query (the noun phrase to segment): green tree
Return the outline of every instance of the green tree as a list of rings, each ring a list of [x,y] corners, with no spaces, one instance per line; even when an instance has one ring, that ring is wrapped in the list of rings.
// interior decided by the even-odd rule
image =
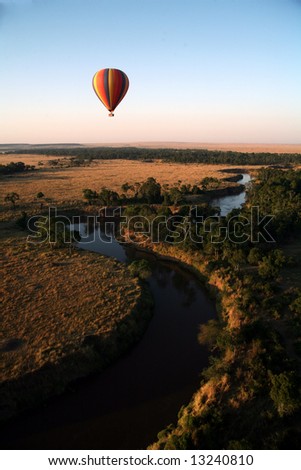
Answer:
[[[160,216],[166,216],[164,217],[168,218],[172,215],[172,211],[167,206],[163,205],[159,207],[157,211],[157,215]]]
[[[119,196],[117,192],[111,190],[105,187],[103,187],[100,192],[98,196],[100,203],[105,206],[108,206],[117,204],[119,200]]]
[[[151,274],[151,269],[149,264],[148,261],[143,259],[144,260],[136,260],[131,263],[128,267],[129,270],[132,276],[138,277],[142,279],[147,279]]]
[[[201,185],[202,190],[205,191],[209,189],[215,189],[219,184],[219,180],[216,178],[210,177],[206,177],[202,179],[200,183]]]
[[[235,249],[231,251],[231,255],[229,256],[228,257],[228,261],[230,265],[234,267],[235,270],[239,270],[240,266],[245,263],[245,255],[243,249]]]
[[[15,192],[11,192],[6,195],[4,199],[6,201],[4,202],[9,202],[11,203],[13,208],[15,209],[16,205],[16,203],[20,198],[20,196]]]
[[[83,197],[88,203],[90,205],[94,204],[97,199],[98,196],[96,191],[92,191],[91,189],[84,189],[83,192]]]
[[[267,279],[276,279],[279,274],[279,270],[273,263],[272,259],[266,256],[259,262],[258,267],[258,272],[261,277]]]
[[[193,185],[192,190],[191,188],[191,193],[194,195],[200,194],[201,192],[200,188],[196,185]]]
[[[191,184],[183,184],[180,186],[180,190],[183,195],[190,194],[191,192]]]
[[[123,192],[124,191],[127,197],[127,193],[131,190],[132,190],[132,186],[128,184],[130,183],[127,182],[123,184],[122,184],[121,188]]]
[[[247,259],[249,264],[256,266],[259,263],[262,258],[262,254],[259,248],[258,247],[254,247],[250,249]]]
[[[258,263],[258,272],[263,278],[270,279],[276,278],[279,274],[280,269],[285,265],[286,259],[282,251],[278,249],[273,250]]]
[[[156,215],[156,210],[151,206],[146,204],[142,204],[144,205],[140,206],[139,214],[146,217],[150,217],[149,218]]]
[[[138,198],[139,191],[141,186],[141,184],[140,182],[136,182],[132,185],[129,185],[128,190],[132,192],[133,194],[133,198],[136,199]]]
[[[274,265],[278,267],[278,268],[282,268],[284,266],[286,262],[286,258],[282,250],[278,249],[276,249],[271,252],[271,256],[273,260]]]
[[[292,312],[298,315],[301,315],[301,293],[299,293],[299,294],[290,305],[289,307]]]
[[[173,187],[170,189],[169,196],[171,203],[175,205],[176,206],[180,203],[183,197],[183,196],[180,190],[176,187]]]
[[[36,199],[39,200],[40,200],[40,209],[44,208],[43,207],[43,200],[45,197],[45,196],[43,192],[38,192],[36,195]]]
[[[144,199],[150,204],[153,203],[157,203],[161,202],[161,186],[153,177],[149,177],[145,182],[143,182],[139,190],[139,196]]]
[[[123,215],[128,217],[129,218],[135,216],[140,215],[140,207],[137,205],[127,205],[124,210],[123,213]]]
[[[165,206],[168,206],[172,204],[172,201],[168,192],[164,191],[166,192],[163,192],[163,203],[161,203]]]
[[[271,397],[278,412],[281,417],[291,414],[299,407],[298,402],[298,394],[296,380],[294,372],[283,372],[277,375],[275,375],[269,372],[269,376],[271,384],[270,397]]]

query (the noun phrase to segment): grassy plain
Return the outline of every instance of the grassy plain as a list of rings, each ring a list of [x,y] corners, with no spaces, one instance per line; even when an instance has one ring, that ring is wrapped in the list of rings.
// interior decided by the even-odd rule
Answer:
[[[6,194],[13,191],[18,193],[20,197],[20,204],[34,202],[37,192],[43,192],[46,198],[50,198],[56,204],[82,199],[82,190],[86,188],[98,191],[103,187],[107,187],[121,193],[121,187],[124,182],[131,184],[142,181],[151,176],[157,179],[160,184],[176,184],[180,179],[183,184],[195,184],[206,177],[214,177],[220,179],[231,176],[231,172],[226,174],[221,170],[232,168],[228,165],[192,164],[169,163],[158,161],[152,163],[139,161],[127,160],[96,160],[92,162],[91,166],[85,167],[61,168],[50,168],[47,163],[55,157],[46,157],[39,155],[1,155],[0,162],[4,164],[11,162],[22,161],[27,164],[37,165],[40,160],[46,164],[35,172],[12,175],[8,177],[2,178],[0,188],[0,203],[2,203]],[[244,166],[245,171],[256,171],[256,166],[249,167]]]
[[[50,249],[48,244],[36,245],[26,243],[26,233],[19,230],[13,224],[1,223],[0,272],[1,281],[0,294],[1,301],[0,316],[1,329],[0,334],[0,420],[12,416],[20,410],[32,406],[48,397],[61,392],[69,382],[96,370],[100,370],[125,351],[140,338],[148,323],[151,311],[151,301],[148,293],[136,278],[132,277],[126,266],[112,259],[93,253],[82,251],[63,249]]]
[[[24,235],[18,235],[1,242],[1,253],[3,261],[0,272],[1,278],[1,295],[2,299],[0,344],[1,360],[1,379],[10,379],[40,368],[47,362],[57,362],[62,356],[72,353],[78,349],[87,335],[108,335],[118,322],[130,315],[141,295],[141,288],[137,280],[131,277],[126,267],[111,259],[81,251],[75,251],[70,255],[66,254],[66,250],[51,250],[37,246],[25,244]]]

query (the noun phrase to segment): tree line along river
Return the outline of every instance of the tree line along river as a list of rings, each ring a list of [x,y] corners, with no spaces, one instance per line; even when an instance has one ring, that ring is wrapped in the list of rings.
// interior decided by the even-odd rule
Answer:
[[[120,262],[130,262],[138,258],[147,259],[151,267],[151,275],[148,281],[154,300],[154,313],[147,330],[140,342],[124,356],[101,373],[80,382],[60,396],[54,398],[42,407],[29,411],[8,423],[1,434],[2,448],[29,449],[142,449],[154,441],[159,431],[177,420],[177,414],[182,405],[187,404],[200,383],[200,373],[208,362],[208,354],[204,346],[200,345],[197,338],[200,325],[215,317],[215,305],[193,274],[175,262],[171,262],[120,244],[114,239],[109,243],[103,243],[97,235],[92,243],[85,243],[82,248],[117,258]],[[221,208],[221,214],[226,215],[230,210],[241,206],[245,199],[245,193],[234,196],[227,196],[211,202]],[[249,182],[249,175],[244,175],[242,183]]]

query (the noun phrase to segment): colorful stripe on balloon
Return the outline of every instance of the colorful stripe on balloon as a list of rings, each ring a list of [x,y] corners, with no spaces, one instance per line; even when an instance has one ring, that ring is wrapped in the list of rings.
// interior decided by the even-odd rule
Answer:
[[[122,100],[127,92],[129,85],[129,80],[126,74],[118,69],[113,69],[109,68],[98,71],[94,76],[92,84],[95,92],[98,97],[107,109],[111,112],[115,109]]]

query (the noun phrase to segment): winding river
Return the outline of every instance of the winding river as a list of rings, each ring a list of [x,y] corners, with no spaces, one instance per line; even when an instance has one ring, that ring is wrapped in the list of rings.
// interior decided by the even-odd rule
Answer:
[[[122,262],[129,262],[138,257],[147,259],[151,266],[151,276],[148,281],[155,303],[154,314],[147,330],[140,342],[114,364],[101,373],[79,382],[60,396],[54,398],[42,407],[28,412],[8,423],[1,435],[2,448],[23,449],[142,449],[155,440],[158,432],[171,423],[177,421],[177,414],[182,405],[188,403],[200,383],[200,373],[208,362],[208,354],[205,348],[198,343],[197,337],[200,325],[215,317],[215,303],[210,299],[193,274],[179,265],[123,246],[113,239],[112,243],[105,243],[97,236],[94,242],[80,246],[116,258]],[[228,208],[239,207],[245,197],[241,195],[231,196],[231,204],[227,196],[218,201],[224,215],[226,210],[223,206],[223,199]],[[92,231],[89,236],[95,237]]]
[[[235,195],[231,195],[220,198],[213,199],[210,204],[215,207],[220,207],[220,216],[226,216],[233,209],[237,208],[241,208],[245,202],[246,198],[246,192],[244,191],[239,194]],[[238,182],[245,185],[251,181],[251,177],[248,173],[244,173],[241,178]]]

